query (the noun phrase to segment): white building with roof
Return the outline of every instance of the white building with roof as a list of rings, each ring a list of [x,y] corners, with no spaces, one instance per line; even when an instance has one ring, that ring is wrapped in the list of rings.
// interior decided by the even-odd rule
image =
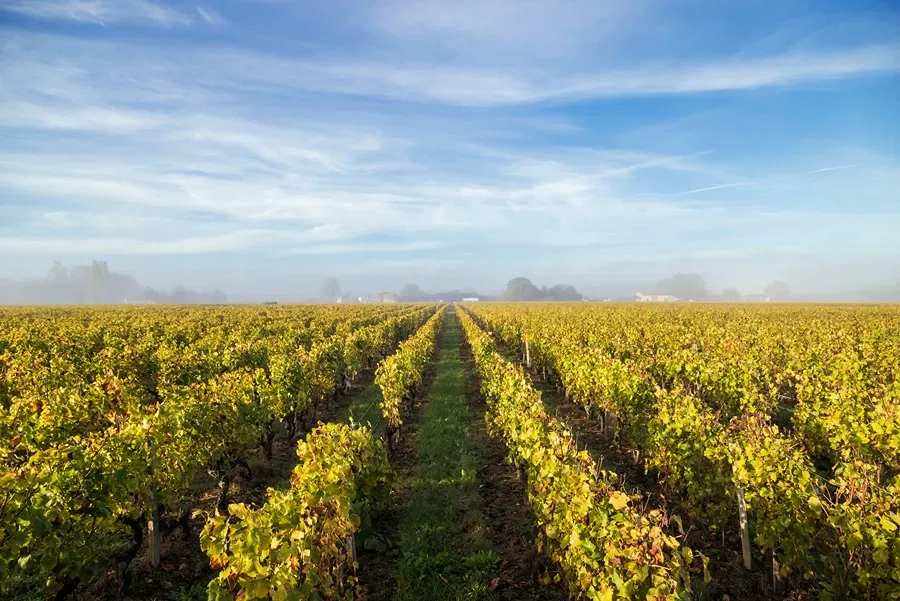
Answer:
[[[636,295],[636,300],[639,302],[676,302],[681,299],[671,295],[651,294],[646,294],[638,292]]]

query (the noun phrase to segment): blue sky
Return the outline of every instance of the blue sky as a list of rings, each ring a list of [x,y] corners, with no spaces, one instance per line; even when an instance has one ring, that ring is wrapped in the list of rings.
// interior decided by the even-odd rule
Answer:
[[[591,292],[614,282],[645,282],[686,270],[701,272],[713,288],[734,285],[750,292],[779,277],[803,293],[900,281],[900,9],[893,0],[826,1],[531,0],[316,2],[230,0],[206,3],[153,0],[5,0],[0,12],[0,277],[31,277],[44,273],[54,258],[73,265],[97,258],[151,286],[220,287],[236,298],[291,297],[316,291],[322,277],[335,274],[347,288],[366,292],[416,282],[426,289],[467,286],[496,291],[512,276],[526,275],[539,284],[571,283]]]

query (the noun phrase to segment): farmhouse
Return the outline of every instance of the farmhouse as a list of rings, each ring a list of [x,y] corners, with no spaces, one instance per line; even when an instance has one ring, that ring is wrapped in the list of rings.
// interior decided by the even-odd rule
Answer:
[[[636,300],[639,302],[676,302],[680,300],[680,299],[674,296],[669,295],[651,294],[646,294],[638,292],[636,295]]]

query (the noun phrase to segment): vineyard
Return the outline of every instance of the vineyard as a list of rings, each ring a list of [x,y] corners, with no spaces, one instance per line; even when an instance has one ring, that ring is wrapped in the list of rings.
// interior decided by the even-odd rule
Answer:
[[[887,306],[497,304],[473,303],[454,306],[408,305],[5,309],[0,318],[0,597],[14,599],[401,599],[652,599],[656,600],[721,599],[900,599],[900,311]]]

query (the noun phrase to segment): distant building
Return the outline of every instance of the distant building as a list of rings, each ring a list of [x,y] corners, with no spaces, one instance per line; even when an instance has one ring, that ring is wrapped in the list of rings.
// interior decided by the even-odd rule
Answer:
[[[636,300],[639,302],[676,302],[681,299],[671,295],[647,294],[638,292],[636,295]]]
[[[394,293],[390,292],[385,292],[378,295],[378,302],[385,303],[398,303],[398,295]]]
[[[462,302],[479,302],[479,298],[477,297],[464,297],[463,299],[462,297]]]

